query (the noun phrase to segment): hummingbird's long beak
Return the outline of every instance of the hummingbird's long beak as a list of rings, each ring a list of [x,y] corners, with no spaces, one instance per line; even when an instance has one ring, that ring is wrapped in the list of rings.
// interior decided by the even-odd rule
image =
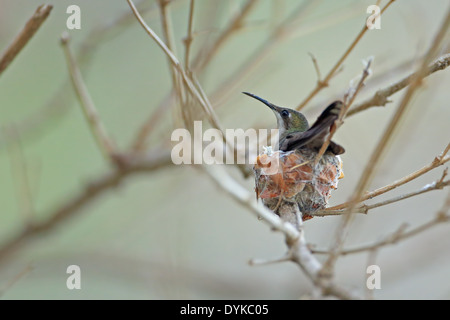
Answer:
[[[258,100],[266,105],[274,111],[277,112],[278,107],[274,105],[266,100],[251,93],[247,92],[242,92],[242,93],[247,95],[257,100]]]

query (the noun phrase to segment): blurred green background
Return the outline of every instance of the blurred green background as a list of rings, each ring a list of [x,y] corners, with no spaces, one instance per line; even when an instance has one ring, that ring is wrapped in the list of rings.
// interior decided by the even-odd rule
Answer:
[[[309,292],[312,286],[295,264],[287,263],[256,267],[247,265],[249,258],[271,258],[281,256],[285,250],[284,240],[216,187],[202,171],[193,166],[171,166],[151,173],[132,176],[116,189],[107,192],[58,226],[27,242],[0,264],[0,290],[7,288],[0,298],[12,299],[293,299]],[[86,83],[106,127],[121,148],[128,148],[137,130],[172,88],[166,57],[134,19],[117,27],[108,25],[130,10],[125,0],[57,0],[50,16],[35,36],[0,78],[0,246],[20,231],[27,216],[19,176],[22,157],[25,161],[32,198],[32,217],[44,220],[54,209],[80,192],[88,182],[111,170],[95,144],[71,87],[65,93],[55,109],[46,116],[45,106],[69,77],[59,37],[66,30],[67,7],[74,3],[81,7],[82,29],[69,31],[75,53],[101,27],[106,27],[106,37],[91,42],[88,51],[89,63],[81,66]],[[302,18],[293,24],[291,37],[278,42],[258,67],[237,85],[217,111],[225,128],[246,128],[257,125],[269,128],[276,126],[273,114],[240,93],[248,90],[280,105],[294,107],[314,88],[317,77],[308,52],[315,54],[323,75],[332,67],[363,26],[367,17],[366,8],[376,1],[325,1],[316,1]],[[362,72],[361,60],[374,55],[372,78],[358,97],[359,101],[411,72],[428,47],[448,8],[448,1],[395,1],[381,19],[381,29],[369,31],[344,63],[344,68],[304,111],[311,122],[329,102],[342,97],[350,82]],[[385,185],[431,162],[449,142],[450,98],[450,71],[446,70],[431,75],[416,95],[370,189]],[[380,250],[375,261],[382,269],[382,289],[375,292],[375,298],[450,299],[450,225],[441,225],[401,243]],[[246,19],[244,26],[226,42],[198,79],[210,95],[230,76],[240,69],[267,39],[269,34],[303,1],[293,0],[260,0]],[[348,200],[372,150],[402,95],[398,93],[387,107],[369,110],[348,119],[334,139],[347,149],[343,156],[345,176],[331,199],[332,205]],[[346,246],[350,247],[373,242],[393,232],[405,221],[412,227],[429,220],[441,206],[448,191],[436,191],[371,211],[367,216],[358,216],[352,227]],[[214,41],[244,4],[245,0],[196,0],[193,51],[193,57]],[[6,48],[41,2],[33,0],[0,0],[0,49]],[[342,257],[337,264],[337,281],[364,290],[368,257],[365,253]],[[340,217],[314,218],[305,224],[306,238],[319,248],[329,248]],[[186,36],[189,0],[174,0],[171,13],[178,56],[184,55],[182,39]],[[170,147],[170,134],[174,127],[169,110],[149,140],[149,150],[161,142]],[[23,136],[19,145],[6,143],[12,127],[29,129],[30,125],[20,126],[25,119],[35,119],[41,116],[48,120]],[[439,178],[442,172],[440,168],[388,194],[385,198],[415,190]],[[161,36],[161,22],[156,1],[144,0],[145,20]],[[81,266],[82,290],[68,290],[66,268],[73,264]],[[253,179],[241,180],[235,168],[228,168],[249,190],[253,189]],[[10,286],[19,273],[28,268],[32,269]],[[450,42],[447,34],[446,53]]]

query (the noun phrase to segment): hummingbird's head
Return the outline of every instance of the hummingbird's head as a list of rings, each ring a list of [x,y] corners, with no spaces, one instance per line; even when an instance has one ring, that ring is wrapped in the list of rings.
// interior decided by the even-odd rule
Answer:
[[[306,131],[309,127],[308,121],[303,114],[295,110],[287,108],[277,106],[253,94],[246,92],[242,92],[245,94],[260,101],[269,107],[274,113],[277,119],[280,139],[281,138],[289,133],[301,131],[300,132]]]

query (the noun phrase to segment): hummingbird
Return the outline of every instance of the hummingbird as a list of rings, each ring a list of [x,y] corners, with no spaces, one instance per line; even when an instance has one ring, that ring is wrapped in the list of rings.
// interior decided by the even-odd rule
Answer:
[[[344,105],[342,101],[335,101],[326,108],[318,118],[314,124],[310,127],[306,118],[303,114],[295,110],[277,106],[262,98],[253,94],[244,91],[243,93],[263,103],[273,111],[277,119],[279,134],[279,149],[285,152],[303,148],[310,148],[318,151],[321,147],[335,122],[338,118],[342,108]],[[332,141],[331,140],[327,150],[336,155],[344,154],[345,150],[343,147]]]
[[[247,92],[243,93],[263,103],[273,111],[276,117],[279,134],[279,153],[265,154],[259,155],[254,167],[255,177],[255,190],[257,195],[267,207],[282,217],[288,212],[287,220],[296,224],[292,216],[293,206],[297,206],[302,214],[302,220],[312,219],[312,212],[325,208],[331,195],[331,190],[336,189],[338,180],[343,177],[342,162],[339,155],[344,153],[346,149],[331,140],[325,152],[316,164],[316,157],[339,116],[344,105],[342,101],[336,101],[330,104],[319,116],[312,126],[309,126],[307,119],[303,114],[295,110],[278,106],[258,96]],[[277,174],[269,173],[261,162],[267,163],[275,160],[278,164]]]

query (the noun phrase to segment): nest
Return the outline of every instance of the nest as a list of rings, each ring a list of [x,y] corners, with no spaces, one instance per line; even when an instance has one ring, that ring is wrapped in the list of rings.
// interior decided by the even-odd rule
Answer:
[[[338,182],[343,176],[342,163],[340,157],[328,152],[323,155],[317,165],[314,164],[317,152],[310,150],[298,150],[286,152],[280,151],[272,152],[269,147],[264,153],[258,156],[254,167],[255,177],[255,189],[257,197],[261,199],[266,206],[273,211],[278,214],[281,208],[292,207],[295,203],[302,214],[302,219],[305,220],[312,218],[311,213],[326,207],[331,196],[331,191],[337,188]]]

